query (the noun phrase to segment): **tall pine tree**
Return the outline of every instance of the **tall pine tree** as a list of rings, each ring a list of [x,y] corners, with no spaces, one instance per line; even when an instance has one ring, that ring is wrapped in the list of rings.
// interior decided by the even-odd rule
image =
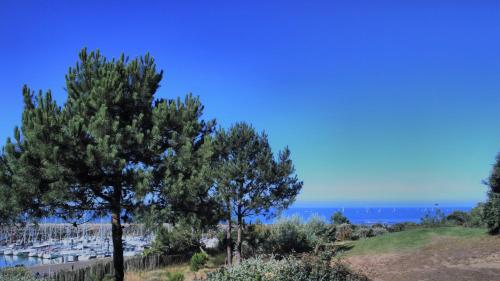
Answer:
[[[225,212],[225,218],[228,223],[226,236],[227,240],[227,262],[230,267],[232,263],[232,220],[236,221],[237,234],[236,243],[236,261],[241,263],[242,255],[242,233],[246,217],[260,215],[271,216],[290,205],[295,199],[302,187],[302,182],[297,178],[290,155],[290,150],[286,148],[279,152],[276,160],[273,154],[265,133],[258,134],[253,127],[245,123],[238,123],[227,130],[221,129],[215,135],[215,155],[218,173],[216,187]]]
[[[95,216],[111,215],[115,280],[124,280],[124,267],[122,237],[122,222],[129,219],[132,212],[160,201],[170,214],[181,212],[192,214],[203,213],[207,205],[209,185],[199,183],[206,175],[206,163],[211,157],[210,134],[214,123],[201,120],[203,108],[198,98],[188,95],[185,99],[167,100],[154,98],[162,77],[162,71],[157,71],[154,61],[149,55],[131,60],[123,56],[116,60],[107,60],[98,51],[89,53],[84,49],[79,56],[80,60],[66,75],[67,100],[62,107],[57,106],[50,93],[34,95],[26,86],[23,90],[24,108],[21,130],[15,129],[15,142],[8,141],[1,156],[0,177],[0,197],[9,199],[0,210],[0,218],[10,215],[5,208],[13,204],[23,203],[27,207],[14,210],[18,217],[56,215],[69,220],[79,220],[89,213]],[[22,198],[7,195],[13,191],[21,191]]]

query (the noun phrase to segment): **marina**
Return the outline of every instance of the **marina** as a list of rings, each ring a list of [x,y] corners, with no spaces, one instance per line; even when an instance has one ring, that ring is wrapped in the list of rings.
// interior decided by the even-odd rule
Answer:
[[[102,223],[94,224],[84,224],[76,226],[64,223],[52,223],[50,224],[27,225],[22,227],[6,227],[0,228],[0,267],[23,266],[29,266],[43,264],[50,264],[71,263],[81,261],[86,261],[111,257],[113,254],[113,250],[111,236],[111,225]],[[149,232],[145,231],[144,226],[139,224],[129,224],[124,226],[123,245],[125,257],[129,257],[139,255],[150,246],[152,240],[152,236]]]

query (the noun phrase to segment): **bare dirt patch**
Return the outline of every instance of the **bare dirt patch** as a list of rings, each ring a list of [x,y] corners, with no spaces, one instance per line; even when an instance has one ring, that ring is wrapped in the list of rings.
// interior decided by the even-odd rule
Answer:
[[[410,281],[414,280],[425,281],[460,281],[464,280],[479,281],[489,281],[500,280],[500,237],[476,237],[472,238],[442,237],[434,237],[428,245],[418,249],[387,253],[372,253],[348,257],[344,260],[354,269],[362,272],[375,281]]]

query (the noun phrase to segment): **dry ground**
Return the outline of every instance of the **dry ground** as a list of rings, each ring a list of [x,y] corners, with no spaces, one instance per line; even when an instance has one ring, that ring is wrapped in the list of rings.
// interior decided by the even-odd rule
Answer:
[[[433,235],[424,243],[418,246],[400,250],[392,249],[388,250],[368,251],[347,255],[344,260],[354,269],[362,272],[375,281],[394,281],[398,280],[405,281],[421,280],[429,281],[433,280],[438,281],[491,281],[500,280],[500,237],[485,235],[459,236]]]

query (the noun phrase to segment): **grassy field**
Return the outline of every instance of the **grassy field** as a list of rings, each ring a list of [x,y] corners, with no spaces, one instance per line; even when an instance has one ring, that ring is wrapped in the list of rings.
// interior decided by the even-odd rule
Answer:
[[[486,233],[486,229],[455,227],[438,227],[434,228],[419,228],[351,242],[346,245],[353,247],[340,258],[355,270],[365,274],[374,281],[416,281],[424,280],[457,281],[467,280],[482,281],[500,280],[500,236],[491,236]]]
[[[468,238],[486,236],[486,229],[478,228],[450,227],[435,227],[433,228],[419,228],[393,233],[371,238],[358,240],[347,244],[348,246],[352,246],[352,249],[346,252],[345,256],[357,255],[371,253],[386,253],[395,251],[410,250],[422,247],[428,244],[436,237],[447,237]]]

